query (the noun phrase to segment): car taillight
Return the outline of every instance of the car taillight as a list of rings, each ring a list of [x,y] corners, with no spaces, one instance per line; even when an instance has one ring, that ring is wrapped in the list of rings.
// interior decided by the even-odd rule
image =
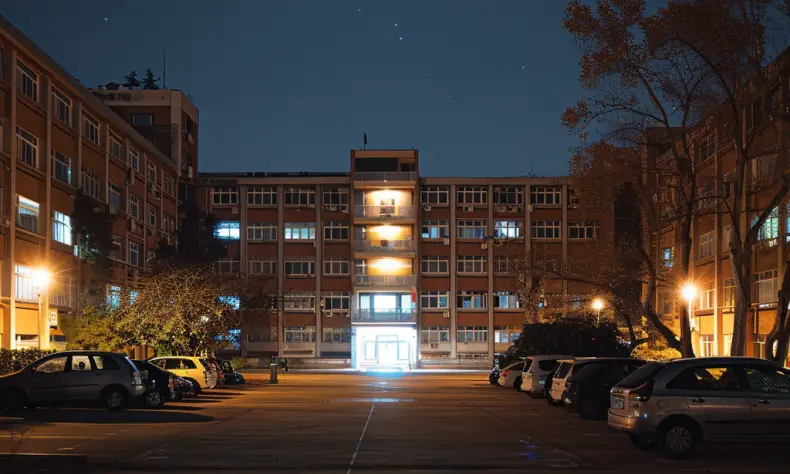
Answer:
[[[632,404],[640,402],[645,402],[649,400],[652,394],[653,385],[653,381],[651,380],[638,387],[629,391],[629,400]]]
[[[142,380],[141,376],[139,372],[132,372],[132,379],[133,377],[132,384],[134,386],[138,386],[142,385]]]
[[[502,377],[503,375],[506,379],[507,378],[509,374],[509,370],[508,372],[507,370],[502,372]]]

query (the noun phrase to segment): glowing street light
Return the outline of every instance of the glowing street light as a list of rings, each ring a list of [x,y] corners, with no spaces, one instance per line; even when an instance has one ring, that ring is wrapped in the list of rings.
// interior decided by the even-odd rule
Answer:
[[[698,297],[698,288],[692,283],[688,283],[683,286],[681,293],[682,297],[688,302],[688,313],[689,322],[693,331],[694,323],[693,325],[694,319],[692,312],[694,300]]]
[[[592,308],[597,311],[597,325],[601,324],[600,323],[600,319],[601,313],[604,307],[604,301],[600,298],[596,298],[592,303]]]

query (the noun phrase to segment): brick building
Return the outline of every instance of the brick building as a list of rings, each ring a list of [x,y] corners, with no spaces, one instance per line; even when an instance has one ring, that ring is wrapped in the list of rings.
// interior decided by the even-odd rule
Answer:
[[[534,263],[552,260],[566,262],[589,255],[594,239],[612,239],[612,210],[589,211],[577,207],[566,178],[427,178],[420,177],[418,150],[353,150],[349,173],[202,173],[199,177],[199,203],[218,218],[217,235],[229,242],[228,258],[215,263],[215,272],[228,275],[265,277],[268,291],[282,295],[276,318],[246,318],[242,350],[248,354],[311,358],[350,357],[354,367],[383,366],[413,367],[430,361],[490,360],[494,353],[508,349],[527,317],[519,303],[514,263],[529,254]],[[541,289],[546,306],[559,309],[587,304],[591,289],[570,281],[545,281]]]

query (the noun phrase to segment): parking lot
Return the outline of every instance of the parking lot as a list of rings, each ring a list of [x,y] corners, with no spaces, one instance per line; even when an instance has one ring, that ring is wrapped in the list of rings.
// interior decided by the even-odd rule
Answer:
[[[9,451],[10,433],[26,433],[18,452],[87,454],[94,472],[209,472],[213,470],[311,472],[393,472],[413,470],[428,472],[456,472],[463,469],[487,472],[545,471],[656,472],[786,472],[787,455],[781,447],[735,445],[703,448],[691,461],[676,462],[663,459],[658,453],[638,451],[621,435],[608,431],[605,422],[591,422],[513,390],[488,385],[485,373],[428,373],[391,377],[350,374],[282,373],[279,385],[265,385],[263,375],[247,375],[249,385],[207,391],[197,398],[167,404],[161,411],[136,408],[113,412],[88,407],[48,408],[22,413],[24,419],[0,419],[0,451]]]

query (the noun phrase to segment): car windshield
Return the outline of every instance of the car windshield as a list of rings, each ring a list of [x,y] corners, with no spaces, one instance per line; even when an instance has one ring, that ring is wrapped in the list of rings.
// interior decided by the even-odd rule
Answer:
[[[617,386],[625,388],[635,388],[642,385],[654,377],[660,371],[664,368],[666,364],[659,362],[650,362],[633,372],[617,383]]]

